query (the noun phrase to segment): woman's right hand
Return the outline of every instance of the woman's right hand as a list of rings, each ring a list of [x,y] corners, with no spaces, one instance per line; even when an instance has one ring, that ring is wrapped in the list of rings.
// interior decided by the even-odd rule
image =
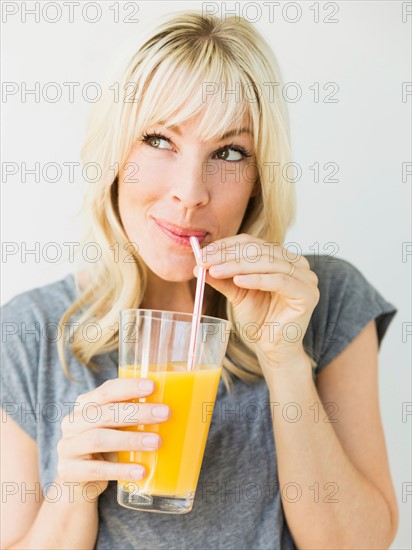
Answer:
[[[162,423],[170,417],[171,411],[167,405],[158,403],[132,403],[124,401],[145,397],[153,393],[155,389],[154,381],[146,378],[117,378],[105,382],[94,390],[78,396],[74,410],[62,419],[62,436],[57,446],[58,460],[57,470],[59,482],[77,482],[81,493],[85,485],[91,481],[98,494],[94,494],[95,499],[107,488],[109,480],[138,481],[146,475],[143,465],[114,462],[110,454],[119,451],[147,451],[156,450],[162,443],[159,435],[152,432],[118,430],[118,428],[141,424],[145,425]]]

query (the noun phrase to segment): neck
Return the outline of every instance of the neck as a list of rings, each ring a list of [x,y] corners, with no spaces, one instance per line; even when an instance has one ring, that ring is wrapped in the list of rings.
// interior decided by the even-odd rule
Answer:
[[[139,307],[143,309],[155,309],[167,311],[175,311],[187,313],[193,313],[197,278],[194,278],[188,281],[182,282],[165,281],[149,270],[145,295]],[[210,286],[206,285],[205,290],[202,311],[203,314],[214,291]]]

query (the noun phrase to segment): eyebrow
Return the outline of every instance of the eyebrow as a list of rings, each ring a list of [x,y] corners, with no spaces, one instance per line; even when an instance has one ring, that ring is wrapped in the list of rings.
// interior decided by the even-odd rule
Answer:
[[[233,136],[238,135],[245,133],[252,135],[252,133],[250,129],[245,127],[244,128],[236,129],[229,130],[229,131],[224,133],[219,139],[221,141]],[[165,126],[165,123],[161,121],[159,124],[160,125],[164,126],[169,130],[175,133],[181,137],[182,133],[179,127],[180,126]]]

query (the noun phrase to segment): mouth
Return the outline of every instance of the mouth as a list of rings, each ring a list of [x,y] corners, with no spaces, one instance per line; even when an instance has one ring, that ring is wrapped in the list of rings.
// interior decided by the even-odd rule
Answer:
[[[208,234],[208,231],[202,228],[197,227],[179,226],[165,220],[158,218],[159,219],[153,218],[158,227],[171,239],[182,246],[191,248],[190,239],[191,236],[194,236],[198,238],[200,244],[203,242]]]

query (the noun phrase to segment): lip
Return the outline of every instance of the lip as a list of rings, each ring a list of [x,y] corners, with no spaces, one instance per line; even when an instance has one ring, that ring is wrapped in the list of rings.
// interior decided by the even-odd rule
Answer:
[[[159,218],[158,219],[154,218],[157,224],[162,227],[167,229],[173,233],[180,236],[189,236],[187,237],[193,236],[200,237],[204,236],[209,232],[205,229],[196,227],[180,226]]]
[[[197,237],[200,243],[207,237],[208,231],[203,228],[196,227],[190,226],[180,226],[167,221],[166,220],[153,218],[157,225],[169,236],[173,236],[179,238],[184,244],[188,243],[190,247],[190,237],[193,236]]]

